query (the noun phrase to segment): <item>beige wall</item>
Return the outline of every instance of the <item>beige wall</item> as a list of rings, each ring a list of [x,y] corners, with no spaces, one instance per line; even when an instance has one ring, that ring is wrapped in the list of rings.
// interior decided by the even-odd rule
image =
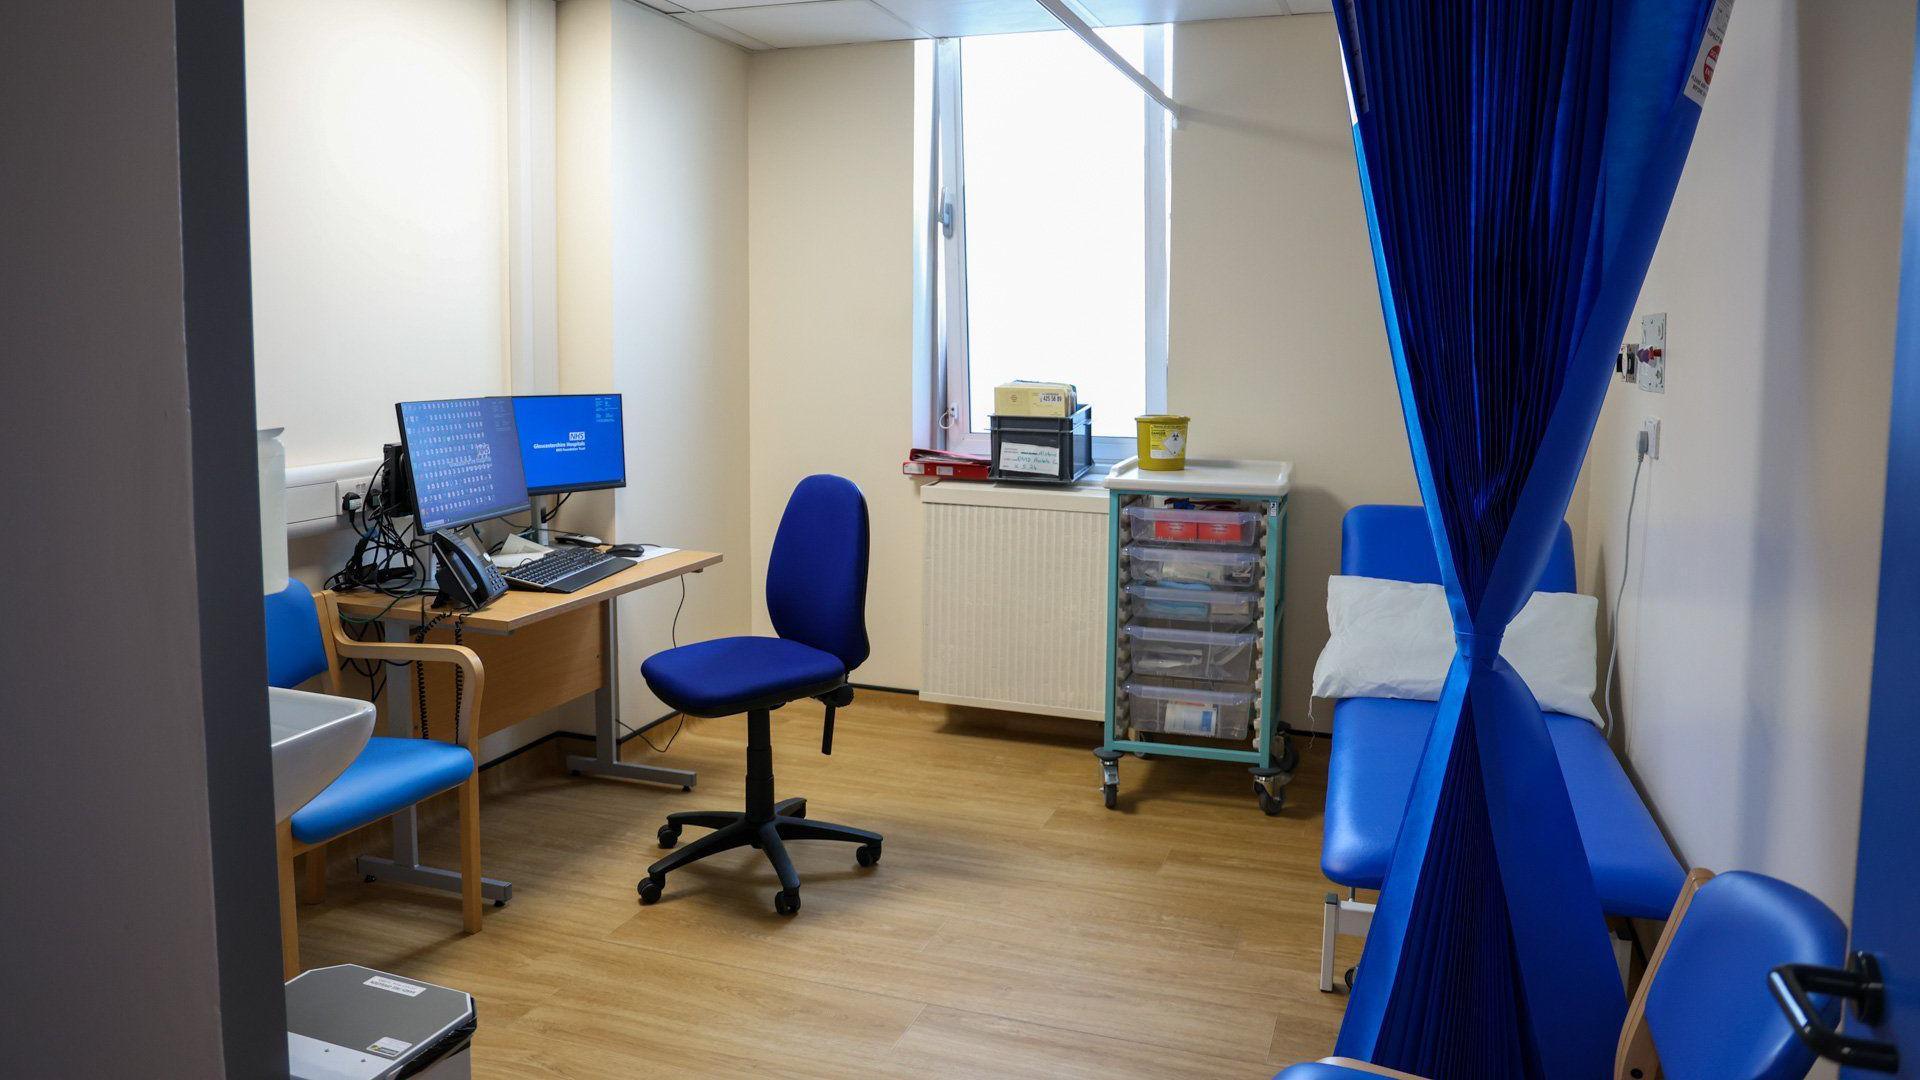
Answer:
[[[1710,98],[1638,310],[1670,314],[1668,393],[1656,396],[1616,383],[1602,417],[1589,465],[1588,576],[1618,583],[1634,433],[1645,415],[1663,418],[1663,452],[1641,478],[1631,571],[1620,620],[1620,713],[1627,755],[1660,818],[1690,863],[1775,873],[1814,891],[1845,913],[1850,905],[1873,631],[1894,327],[1903,149],[1915,18],[1913,4],[1887,0],[1836,5],[1786,0],[1743,0],[1734,17]]]
[[[920,685],[921,593],[921,523],[913,482],[898,472],[913,436],[914,274],[914,46],[909,42],[768,52],[749,60],[748,149],[749,310],[753,617],[763,632],[767,625],[760,585],[778,518],[794,485],[807,474],[826,471],[844,475],[860,486],[869,502],[873,538],[867,611],[873,656],[854,676],[857,682],[915,689]]]
[[[258,423],[284,427],[289,466],[377,457],[382,443],[395,439],[393,401],[506,392],[505,85],[506,16],[504,0],[247,0],[249,154]]]
[[[727,562],[689,579],[677,634],[680,643],[747,632],[749,537],[747,396],[746,55],[629,0],[564,0],[559,12],[560,389],[578,393],[611,386],[625,396],[629,487],[614,493],[576,496],[561,521],[626,540],[721,551]],[[651,721],[667,711],[646,689],[637,667],[646,656],[669,647],[680,589],[670,586],[642,591],[621,601],[623,715],[630,725]]]
[[[1193,417],[1192,450],[1196,455],[1291,460],[1296,469],[1290,501],[1280,716],[1297,726],[1306,723],[1312,665],[1326,639],[1326,578],[1337,571],[1340,517],[1354,503],[1418,501],[1384,330],[1351,144],[1350,128],[1333,18],[1314,15],[1192,23],[1173,27],[1173,93],[1191,111],[1173,133],[1168,407]]]

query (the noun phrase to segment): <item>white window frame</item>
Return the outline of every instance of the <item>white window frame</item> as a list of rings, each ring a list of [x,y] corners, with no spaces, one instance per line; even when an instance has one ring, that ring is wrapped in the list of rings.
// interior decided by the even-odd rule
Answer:
[[[938,302],[933,332],[935,442],[941,449],[985,455],[989,450],[989,435],[974,432],[970,391],[966,275],[966,199],[964,169],[961,38],[941,38],[934,43],[932,214],[935,244],[930,255]],[[1156,101],[1143,93],[1141,103],[1145,137],[1145,400],[1148,413],[1165,411],[1168,334],[1169,135],[1174,117]],[[1169,53],[1164,25],[1144,27],[1145,75],[1161,86],[1168,86]],[[1134,455],[1136,440],[1122,435],[1094,438],[1095,462],[1109,464]]]

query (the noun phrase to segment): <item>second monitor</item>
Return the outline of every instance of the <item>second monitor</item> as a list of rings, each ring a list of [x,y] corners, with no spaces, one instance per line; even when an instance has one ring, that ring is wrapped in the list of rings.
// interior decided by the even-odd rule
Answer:
[[[626,482],[622,403],[620,394],[580,394],[564,395],[517,396],[512,399],[527,493],[534,495],[624,487]]]

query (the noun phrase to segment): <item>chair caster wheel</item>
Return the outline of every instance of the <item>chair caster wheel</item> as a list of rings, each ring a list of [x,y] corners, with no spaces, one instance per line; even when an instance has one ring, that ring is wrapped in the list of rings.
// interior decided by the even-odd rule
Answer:
[[[874,844],[863,845],[856,849],[856,860],[859,866],[866,868],[874,867],[880,860],[882,853],[882,845]]]
[[[657,833],[658,847],[669,849],[675,847],[681,835],[681,828],[670,824],[661,827]]]
[[[579,770],[575,769],[569,771],[569,775],[572,777],[579,777],[581,774]]]
[[[798,913],[801,906],[799,891],[795,890],[783,890],[775,894],[774,903],[776,912],[781,915],[790,917]]]
[[[683,785],[683,793],[689,793],[693,790],[692,786],[688,785]]]
[[[640,881],[637,885],[637,893],[642,903],[646,905],[652,905],[660,899],[662,891],[662,882],[657,879],[650,877]]]
[[[1284,794],[1269,794],[1262,788],[1258,793],[1258,800],[1261,811],[1266,815],[1271,817],[1280,815],[1285,804]]]
[[[1102,784],[1103,800],[1106,809],[1113,810],[1117,808],[1117,783]]]
[[[377,881],[376,875],[365,875],[363,879],[365,883],[373,883]]]
[[[1356,969],[1350,966],[1344,973],[1343,978],[1346,988],[1350,993],[1353,988]]]

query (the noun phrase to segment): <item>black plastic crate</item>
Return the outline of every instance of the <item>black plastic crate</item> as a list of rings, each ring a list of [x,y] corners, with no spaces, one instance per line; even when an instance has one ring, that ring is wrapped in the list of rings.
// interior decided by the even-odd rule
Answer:
[[[1090,470],[1093,461],[1091,404],[1082,404],[1070,417],[1034,417],[994,415],[990,417],[991,445],[990,476],[997,481],[1055,484],[1075,482]]]

